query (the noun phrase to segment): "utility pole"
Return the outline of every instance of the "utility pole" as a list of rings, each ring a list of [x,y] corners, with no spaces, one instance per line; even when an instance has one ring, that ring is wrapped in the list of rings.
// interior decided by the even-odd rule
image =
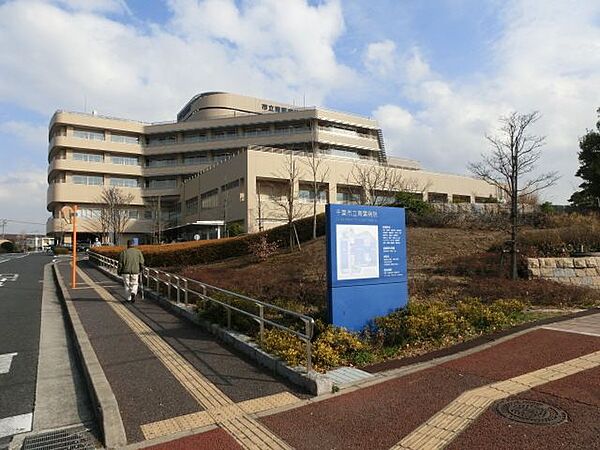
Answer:
[[[76,283],[77,261],[77,212],[78,208],[77,205],[73,205],[72,222],[72,288],[76,288]]]
[[[8,220],[7,219],[2,219],[0,222],[1,227],[2,225],[2,237],[4,240],[5,236],[5,228],[8,222]]]

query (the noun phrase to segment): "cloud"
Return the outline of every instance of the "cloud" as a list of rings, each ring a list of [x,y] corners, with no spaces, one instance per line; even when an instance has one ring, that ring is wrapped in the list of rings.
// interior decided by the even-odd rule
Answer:
[[[19,233],[23,231],[45,233],[45,218],[48,214],[41,214],[46,208],[47,175],[45,170],[30,167],[26,170],[16,171],[6,174],[0,174],[0,210],[4,219],[34,222],[39,224],[28,224],[9,222],[6,229],[6,233]]]
[[[24,144],[32,146],[43,147],[47,139],[48,131],[46,126],[33,125],[32,123],[24,121],[16,121],[13,120],[0,123],[0,133],[16,137],[24,143]]]
[[[386,77],[391,75],[395,72],[397,56],[396,53],[396,44],[387,38],[386,40],[370,43],[367,47],[363,60],[367,70],[379,76]]]
[[[543,116],[532,131],[548,137],[539,165],[540,172],[558,170],[562,177],[557,186],[545,192],[545,196],[553,202],[565,202],[580,181],[576,179],[578,139],[594,122],[598,99],[594,94],[600,85],[600,28],[598,24],[600,3],[549,1],[541,3],[531,0],[513,0],[503,7],[504,32],[489,47],[489,57],[494,66],[491,74],[475,74],[463,79],[448,79],[433,70],[434,65],[417,51],[413,53],[412,65],[405,65],[404,76],[395,82],[402,97],[415,105],[409,112],[402,107],[402,102],[388,102],[376,108],[373,113],[383,126],[390,153],[420,159],[426,168],[445,171],[465,173],[467,161],[475,161],[489,148],[484,138],[485,133],[494,133],[498,126],[498,118],[514,110],[524,113],[539,110]]]
[[[345,28],[339,1],[332,0],[314,6],[300,0],[281,1],[265,0],[254,2],[212,1],[170,0],[171,17],[164,26],[154,25],[144,29],[108,18],[93,7],[82,9],[85,2],[6,2],[0,6],[0,44],[3,49],[0,59],[0,99],[49,116],[57,108],[82,110],[85,103],[101,113],[153,121],[173,118],[186,101],[198,92],[213,90],[227,90],[288,101],[300,100],[306,92],[311,103],[322,103],[329,94],[355,82],[354,71],[337,60],[334,49],[335,42]],[[109,10],[116,8],[122,2],[111,2]],[[68,3],[70,8],[58,7]]]

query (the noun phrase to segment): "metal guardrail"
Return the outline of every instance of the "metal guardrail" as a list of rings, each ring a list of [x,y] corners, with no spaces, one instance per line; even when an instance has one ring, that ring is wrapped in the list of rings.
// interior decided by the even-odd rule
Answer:
[[[306,350],[306,366],[307,372],[312,371],[312,352],[311,341],[314,333],[315,323],[312,317],[289,310],[195,280],[154,268],[144,267],[140,285],[142,289],[167,298],[167,300],[178,304],[182,303],[187,306],[192,302],[199,300],[219,305],[225,309],[227,328],[232,329],[232,313],[237,313],[256,321],[259,327],[259,340],[263,342],[265,326],[270,326],[285,331],[294,335],[304,342]],[[90,261],[106,269],[112,273],[117,274],[118,260],[90,251],[88,253]],[[298,325],[302,324],[301,331],[277,322],[275,316],[296,320]],[[255,313],[226,302],[227,298],[237,301],[250,308],[255,308]],[[223,299],[213,298],[218,295]]]

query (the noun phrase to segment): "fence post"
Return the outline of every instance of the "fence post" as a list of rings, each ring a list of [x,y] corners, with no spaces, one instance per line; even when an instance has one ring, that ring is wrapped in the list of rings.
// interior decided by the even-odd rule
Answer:
[[[306,346],[306,363],[307,373],[311,371],[312,369],[311,341],[312,335],[312,329],[310,322],[307,320],[305,320],[305,333],[307,337]]]
[[[177,289],[177,295],[176,299],[177,303],[180,303],[180,278],[178,275],[176,278],[177,279],[177,283],[176,287]]]
[[[228,306],[227,309],[227,328],[231,329],[231,310]]]
[[[260,328],[260,342],[262,343],[264,339],[264,305],[260,304],[259,305],[259,314],[260,320],[259,324]]]
[[[188,304],[188,280],[186,279],[184,279],[184,290],[185,288],[184,295],[184,300],[186,307]]]

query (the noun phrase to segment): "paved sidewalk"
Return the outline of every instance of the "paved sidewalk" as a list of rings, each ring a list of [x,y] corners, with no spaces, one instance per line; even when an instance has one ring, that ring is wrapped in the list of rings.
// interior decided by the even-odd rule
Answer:
[[[298,449],[434,449],[449,448],[459,450],[540,448],[553,449],[600,449],[600,336],[592,335],[590,328],[600,327],[600,313],[583,318],[561,323],[565,331],[537,328],[492,346],[435,366],[347,392],[312,401],[276,414],[271,414],[260,419],[263,424],[292,447]],[[558,425],[529,425],[512,421],[498,415],[495,410],[498,400],[523,399],[540,401],[565,410],[569,420]],[[214,431],[163,444],[152,449],[236,448],[221,432]]]
[[[74,289],[67,287],[73,303],[117,400],[129,443],[158,438],[175,433],[183,434],[191,429],[220,427],[226,430],[225,439],[229,442],[242,442],[260,435],[259,442],[277,442],[278,438],[248,415],[297,402],[308,396],[244,359],[195,326],[174,316],[149,300],[139,300],[134,304],[124,303],[123,286],[85,262],[81,262],[78,274],[78,286]],[[69,279],[70,267],[68,263],[59,264],[59,271],[64,279]],[[272,448],[288,448],[282,442]]]

